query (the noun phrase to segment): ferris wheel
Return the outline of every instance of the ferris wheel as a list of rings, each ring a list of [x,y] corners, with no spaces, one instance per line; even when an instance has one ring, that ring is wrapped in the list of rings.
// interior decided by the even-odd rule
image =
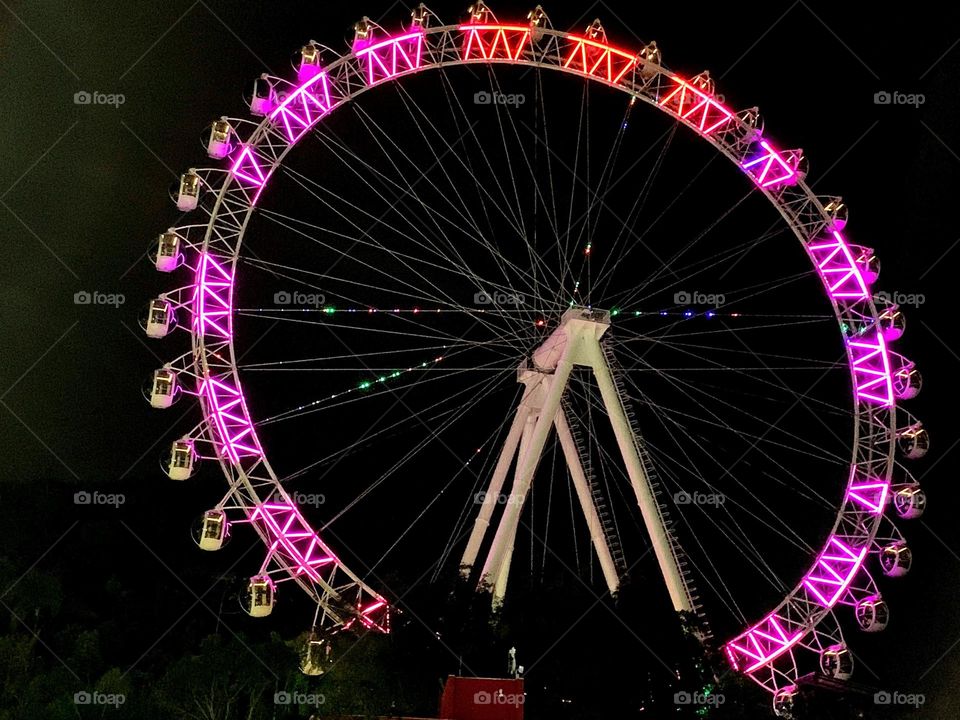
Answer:
[[[719,642],[731,666],[772,693],[775,712],[788,717],[799,678],[811,669],[846,680],[854,666],[841,626],[881,631],[890,613],[870,572],[898,578],[910,569],[912,553],[892,520],[920,516],[926,496],[903,462],[924,456],[930,441],[921,423],[899,405],[921,389],[915,364],[891,349],[905,328],[902,311],[875,288],[880,266],[872,249],[847,239],[847,209],[840,198],[813,193],[803,151],[783,149],[767,134],[758,109],[733,110],[706,72],[688,76],[666,70],[655,42],[631,50],[610,42],[599,19],[580,33],[557,31],[539,6],[521,21],[502,23],[479,1],[461,23],[446,25],[421,4],[406,27],[390,32],[364,17],[346,53],[312,41],[298,51],[290,77],[260,76],[248,100],[253,119],[222,117],[203,136],[213,167],[189,169],[171,192],[183,221],[159,235],[152,258],[157,270],[183,278],[183,284],[151,301],[142,325],[151,339],[185,331],[190,348],[155,372],[144,393],[157,409],[187,394],[198,400],[200,421],[172,444],[164,467],[174,481],[190,478],[201,462],[219,465],[228,489],[197,525],[197,544],[215,551],[246,524],[267,550],[248,584],[243,606],[252,617],[271,614],[281,585],[300,588],[316,611],[303,670],[322,673],[326,634],[349,628],[389,633],[392,603],[378,573],[383,558],[433,541],[442,562],[502,604],[524,532],[537,537],[531,513],[555,526],[561,505],[587,549],[576,557],[615,595],[643,557],[654,562],[673,608],[704,642]],[[352,518],[379,500],[390,510],[346,539]],[[320,512],[298,488],[323,482]]]

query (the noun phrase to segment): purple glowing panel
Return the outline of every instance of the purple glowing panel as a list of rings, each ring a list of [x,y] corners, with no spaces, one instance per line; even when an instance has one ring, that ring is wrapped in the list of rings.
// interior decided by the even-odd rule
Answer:
[[[803,582],[812,600],[827,608],[832,608],[846,591],[860,569],[867,551],[867,546],[855,551],[838,538],[833,537]]]
[[[830,237],[814,241],[807,246],[814,260],[826,288],[833,299],[858,300],[866,300],[869,296],[868,284],[849,246],[838,231],[833,231]]]
[[[232,274],[207,253],[201,255],[194,288],[193,317],[194,330],[204,335],[212,335],[228,341],[231,336],[231,308]]]
[[[741,166],[755,181],[762,188],[771,188],[778,185],[789,183],[795,180],[796,174],[795,169],[765,140],[760,140],[758,144],[760,148],[759,152],[749,160],[745,161]]]
[[[208,379],[201,386],[200,390],[206,402],[212,432],[220,456],[236,463],[242,458],[258,457],[262,454],[255,437],[252,425],[247,415],[241,393],[229,384],[220,380]]]
[[[366,81],[369,86],[391,79],[403,73],[415,71],[421,67],[424,41],[423,32],[416,31],[371,44],[370,41],[357,41],[354,45],[355,54],[363,64]]]
[[[294,90],[269,116],[282,131],[290,144],[294,144],[332,108],[328,75],[324,72],[319,72]]]
[[[243,145],[240,149],[235,158],[231,168],[231,172],[233,176],[248,186],[258,190],[265,184],[266,179],[265,175],[255,154],[250,146]]]
[[[889,483],[880,481],[858,483],[849,487],[847,494],[847,499],[854,502],[862,508],[876,515],[882,514],[889,493]]]
[[[882,334],[874,330],[867,336],[849,340],[848,345],[851,353],[856,395],[859,400],[874,404],[889,406],[894,405],[893,379],[889,352]]]
[[[751,629],[728,643],[725,648],[728,659],[735,670],[747,673],[751,673],[764,666],[768,665],[787,652],[804,636],[802,631],[787,631],[784,626],[790,623],[775,614],[771,614]]]

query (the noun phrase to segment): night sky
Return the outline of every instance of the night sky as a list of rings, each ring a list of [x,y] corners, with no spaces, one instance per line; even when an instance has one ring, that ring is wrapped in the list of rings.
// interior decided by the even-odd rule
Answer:
[[[158,465],[162,450],[186,427],[187,402],[163,413],[151,410],[141,395],[141,384],[172,352],[145,339],[137,321],[143,305],[170,284],[144,258],[157,233],[177,220],[166,190],[185,168],[205,165],[200,130],[220,115],[246,116],[243,94],[261,71],[290,77],[290,52],[312,38],[344,51],[354,23],[365,14],[391,29],[409,18],[403,3],[256,2],[95,3],[0,2],[4,157],[0,172],[0,222],[5,260],[0,267],[0,439],[3,455],[0,513],[19,522],[1,552],[18,568],[78,569],[94,578],[117,572],[141,592],[171,592],[169,616],[145,623],[144,653],[184,610],[213,618],[193,601],[227,565],[194,550],[188,526],[221,487],[217,472],[203,473],[204,489],[171,485]],[[546,8],[556,28],[579,30],[599,15],[612,41],[633,47],[653,38],[663,50],[665,66],[688,77],[708,67],[730,107],[760,106],[769,133],[783,148],[802,147],[812,163],[809,177],[819,194],[841,194],[851,211],[850,238],[875,248],[883,263],[880,288],[922,296],[922,305],[908,308],[908,329],[897,349],[918,362],[925,389],[909,408],[930,430],[934,449],[912,468],[930,497],[924,518],[899,524],[915,553],[914,569],[904,581],[879,580],[893,612],[890,627],[876,637],[846,631],[860,664],[855,679],[870,686],[927,694],[922,718],[960,717],[960,704],[951,690],[960,680],[960,537],[949,509],[959,500],[952,463],[960,458],[960,433],[955,415],[960,344],[953,307],[960,240],[956,211],[960,174],[960,12],[929,1],[897,5],[897,11],[855,11],[822,2],[697,5],[600,2]],[[127,501],[117,510],[74,507],[73,494],[83,490],[123,494]],[[920,108],[875,104],[878,91],[924,94]],[[84,553],[90,526],[117,544],[117,555]],[[120,106],[75,104],[76,92],[122,94]],[[118,307],[75,304],[76,292],[123,295]],[[446,23],[465,16],[465,6],[437,1],[429,6]],[[501,20],[525,17],[528,7],[493,5]],[[238,628],[248,621],[232,614]]]

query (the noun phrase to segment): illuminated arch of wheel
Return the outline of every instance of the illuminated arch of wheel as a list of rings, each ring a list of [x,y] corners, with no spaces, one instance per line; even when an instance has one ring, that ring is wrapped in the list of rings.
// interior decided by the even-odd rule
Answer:
[[[841,635],[832,611],[838,605],[852,606],[865,630],[884,624],[886,609],[864,563],[869,556],[883,551],[878,536],[886,507],[919,491],[914,481],[893,482],[896,442],[921,431],[919,424],[897,407],[898,400],[910,396],[913,365],[888,347],[902,329],[896,307],[880,301],[871,290],[877,270],[871,249],[849,243],[843,233],[846,215],[838,199],[816,197],[804,181],[806,165],[801,151],[784,151],[765,136],[756,109],[735,112],[724,104],[707,73],[686,80],[663,67],[654,43],[637,52],[610,45],[598,22],[581,35],[555,30],[539,8],[526,23],[500,24],[481,3],[465,24],[434,26],[432,13],[420,6],[409,29],[391,35],[372,23],[362,22],[351,52],[322,65],[323,51],[304,55],[295,81],[263,76],[270,93],[255,99],[262,121],[225,119],[227,136],[221,138],[227,165],[219,170],[191,170],[184,178],[216,196],[202,243],[184,243],[197,252],[192,286],[164,296],[191,316],[192,352],[181,369],[196,378],[196,390],[205,418],[194,439],[212,446],[230,485],[227,508],[242,513],[269,550],[260,573],[281,580],[293,580],[319,604],[325,623],[338,628],[358,624],[382,632],[389,631],[390,604],[343,564],[306,521],[271,469],[246,406],[234,355],[232,327],[234,276],[247,224],[260,195],[285,156],[322,118],[366,91],[420,72],[453,65],[507,64],[557,70],[619,90],[662,111],[703,138],[747,174],[791,228],[816,269],[834,309],[847,351],[853,395],[854,432],[849,477],[834,527],[808,571],[776,608],[723,646],[731,665],[779,696],[792,692],[798,674],[797,655],[807,650],[825,656]],[[236,132],[243,126],[254,127],[243,139]]]

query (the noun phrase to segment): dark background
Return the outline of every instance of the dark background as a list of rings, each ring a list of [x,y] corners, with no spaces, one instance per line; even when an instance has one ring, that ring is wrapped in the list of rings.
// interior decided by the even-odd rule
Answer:
[[[220,589],[196,603],[218,570],[216,561],[195,565],[187,529],[198,508],[189,506],[190,492],[165,482],[156,460],[178,416],[150,412],[140,395],[141,382],[163,360],[141,338],[136,315],[161,285],[143,256],[153,237],[176,218],[165,189],[184,168],[203,163],[199,132],[214,116],[245,115],[242,94],[251,78],[265,71],[288,76],[290,51],[310,38],[344,49],[353,23],[364,13],[390,28],[408,19],[404,5],[376,1],[353,9],[338,3],[185,2],[180,3],[0,2],[4,159],[0,172],[0,229],[5,257],[0,270],[2,503],[12,581],[31,566],[70,578],[69,593],[116,575],[132,593],[156,595],[160,612],[126,627],[148,655],[157,639],[198,627],[174,624],[187,611],[212,626]],[[888,595],[894,614],[890,629],[879,636],[851,638],[861,662],[858,681],[928,695],[923,717],[956,717],[959,706],[948,690],[960,679],[960,627],[955,599],[960,575],[960,544],[950,511],[956,501],[952,464],[960,438],[953,410],[960,361],[953,304],[960,232],[955,221],[960,157],[957,78],[960,66],[960,13],[920,2],[893,13],[807,2],[697,7],[601,2],[546,8],[556,28],[578,29],[599,15],[613,41],[632,47],[655,38],[669,68],[688,76],[709,67],[730,106],[760,105],[769,134],[783,147],[803,147],[811,161],[810,178],[818,192],[842,194],[851,209],[850,237],[875,248],[883,261],[881,288],[924,295],[924,304],[908,309],[910,326],[899,348],[919,363],[926,389],[910,407],[929,427],[935,447],[917,473],[931,500],[928,514],[903,528],[917,555],[912,576]],[[126,494],[127,502],[118,512],[74,507],[73,492],[92,489]],[[874,93],[883,90],[925,94],[921,108],[875,105]],[[120,308],[74,305],[74,292],[123,293]],[[127,101],[118,107],[73,104],[74,92],[122,93]],[[465,13],[459,4],[430,4],[449,23]],[[525,14],[527,7],[493,7],[502,19]],[[110,612],[121,615],[135,605],[120,602]]]

